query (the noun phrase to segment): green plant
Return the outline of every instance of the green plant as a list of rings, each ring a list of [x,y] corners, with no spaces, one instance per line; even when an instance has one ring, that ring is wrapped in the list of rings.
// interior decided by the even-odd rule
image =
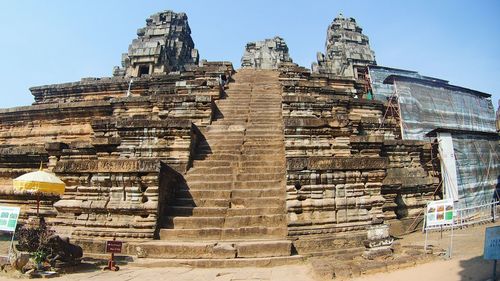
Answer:
[[[46,259],[48,255],[48,253],[43,250],[38,250],[32,253],[31,252],[31,256],[35,264],[39,265],[46,261]]]

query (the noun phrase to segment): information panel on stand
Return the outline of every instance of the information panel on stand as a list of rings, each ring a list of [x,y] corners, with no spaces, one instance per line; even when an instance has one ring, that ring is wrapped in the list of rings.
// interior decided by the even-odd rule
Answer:
[[[444,199],[446,200],[431,201],[427,204],[426,215],[426,227],[430,227],[453,224],[453,199]]]
[[[494,227],[490,227],[486,228],[485,232],[484,253],[484,259],[489,260],[500,260],[500,226],[496,226]]]
[[[19,215],[20,211],[19,207],[0,206],[0,231],[4,231],[15,232]]]

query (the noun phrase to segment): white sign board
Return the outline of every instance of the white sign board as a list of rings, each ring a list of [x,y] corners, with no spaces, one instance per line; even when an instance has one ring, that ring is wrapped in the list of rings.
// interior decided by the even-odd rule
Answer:
[[[444,200],[432,201],[428,202],[426,212],[426,227],[429,227],[445,225],[449,225],[453,224],[453,199],[446,199]]]
[[[4,231],[15,232],[20,211],[20,207],[14,207],[0,206],[0,231]]]

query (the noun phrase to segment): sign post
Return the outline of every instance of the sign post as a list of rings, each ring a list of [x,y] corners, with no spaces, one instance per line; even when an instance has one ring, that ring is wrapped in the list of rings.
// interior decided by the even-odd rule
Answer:
[[[0,206],[0,231],[12,232],[11,233],[11,241],[9,249],[9,254],[12,249],[14,240],[14,236],[20,211],[20,208],[18,207]]]
[[[490,227],[486,228],[485,233],[484,252],[483,256],[485,260],[493,260],[493,280],[496,280],[496,272],[497,260],[500,259],[500,226],[496,226],[494,227]]]
[[[114,260],[114,254],[116,253],[118,254],[122,252],[122,241],[116,241],[116,237],[115,239],[114,237],[112,241],[106,241],[106,253],[111,253],[109,262],[108,260],[108,265],[103,269],[105,270],[118,271],[119,269]]]
[[[451,228],[450,244],[449,251],[449,256],[451,259],[452,251],[453,239],[454,217],[454,205],[452,199],[446,199],[444,200],[432,201],[428,202],[425,213],[425,224],[424,228],[425,232],[425,239],[424,250],[427,251],[427,234],[429,230],[436,229],[441,229],[441,238],[442,236],[442,231],[443,227],[450,226]]]

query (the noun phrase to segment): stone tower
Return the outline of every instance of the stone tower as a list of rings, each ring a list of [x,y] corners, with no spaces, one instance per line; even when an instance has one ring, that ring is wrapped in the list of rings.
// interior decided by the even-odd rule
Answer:
[[[374,52],[370,49],[368,37],[362,33],[362,28],[357,25],[354,18],[344,18],[342,14],[339,14],[328,27],[326,45],[326,54],[318,52],[317,57],[317,63],[312,63],[312,69],[314,73],[328,74],[337,76],[358,78],[358,68],[363,68],[368,65],[372,65],[376,64]]]
[[[114,67],[113,76],[119,76],[138,77],[144,75],[159,73],[168,73],[174,71],[182,71],[188,66],[198,64],[199,57],[198,50],[194,48],[194,43],[191,37],[191,31],[188,22],[188,16],[184,13],[176,13],[172,11],[165,11],[155,14],[146,19],[146,27],[138,29],[137,33],[138,38],[133,40],[129,46],[128,53],[122,54],[122,68],[118,67]]]
[[[277,36],[272,39],[265,39],[264,41],[260,41],[247,43],[243,56],[241,60],[242,68],[265,69],[277,69],[279,64],[283,62],[293,62],[289,55],[287,45],[283,38]]]

